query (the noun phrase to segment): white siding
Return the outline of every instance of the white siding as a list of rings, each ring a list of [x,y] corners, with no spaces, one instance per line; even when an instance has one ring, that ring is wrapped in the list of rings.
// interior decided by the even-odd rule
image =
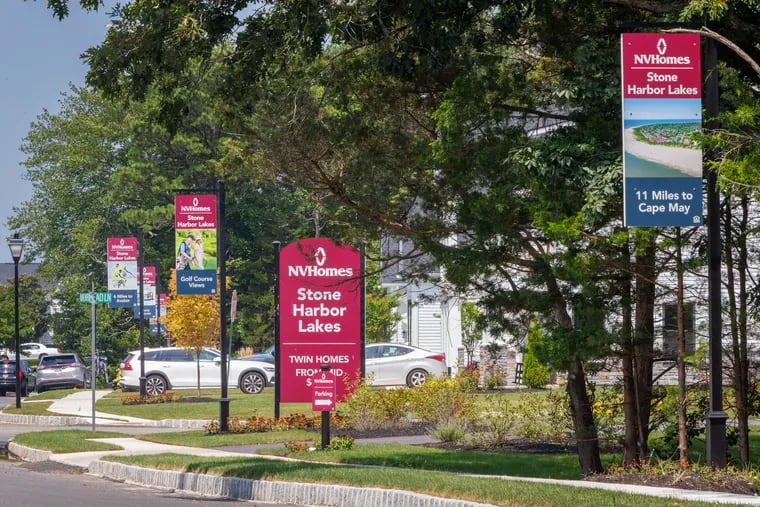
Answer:
[[[417,327],[418,347],[435,352],[445,352],[442,347],[441,333],[441,314],[440,303],[426,303],[418,305],[417,320],[418,325]]]

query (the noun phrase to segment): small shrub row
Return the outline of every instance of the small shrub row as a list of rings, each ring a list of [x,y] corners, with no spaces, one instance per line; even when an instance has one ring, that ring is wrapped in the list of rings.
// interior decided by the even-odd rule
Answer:
[[[319,429],[321,426],[321,414],[315,414],[311,416],[307,416],[301,412],[277,418],[273,418],[254,415],[248,418],[232,417],[228,418],[228,433],[248,433],[278,431],[284,431],[296,429]],[[221,432],[219,421],[214,420],[203,426],[207,434],[217,434]],[[332,423],[338,427],[342,426],[343,418],[337,414],[332,416]]]
[[[156,404],[176,402],[182,399],[180,395],[170,392],[165,392],[159,395],[142,395],[138,393],[125,393],[121,395],[121,401],[123,405],[135,405]]]
[[[289,452],[294,453],[302,453],[314,448],[313,441],[309,440],[291,440],[285,442],[284,445]],[[353,447],[354,439],[349,436],[337,436],[332,438],[329,445],[325,450],[349,450]]]

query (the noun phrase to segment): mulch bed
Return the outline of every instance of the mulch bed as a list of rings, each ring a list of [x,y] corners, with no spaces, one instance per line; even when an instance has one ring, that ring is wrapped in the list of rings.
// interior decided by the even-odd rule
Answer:
[[[634,472],[619,474],[600,474],[588,476],[584,480],[596,482],[627,484],[695,490],[722,492],[749,495],[758,495],[758,490],[755,484],[740,478],[727,476],[712,478],[707,478],[686,471],[686,472],[666,474],[647,474]]]

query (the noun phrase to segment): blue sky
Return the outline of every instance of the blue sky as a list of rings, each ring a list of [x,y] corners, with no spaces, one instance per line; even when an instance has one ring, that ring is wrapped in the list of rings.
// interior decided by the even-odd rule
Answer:
[[[25,157],[19,149],[32,121],[45,110],[58,112],[61,93],[68,91],[69,83],[83,85],[87,68],[79,57],[87,48],[101,43],[107,30],[109,6],[88,14],[79,8],[76,0],[71,1],[71,17],[59,22],[46,7],[48,1],[1,0],[0,5],[0,69],[0,151],[2,163],[0,169],[0,262],[12,262],[6,240],[12,233],[7,226],[7,219],[13,212],[13,207],[32,197],[32,184],[24,179],[25,169],[21,164]],[[107,5],[113,5],[114,1],[108,0]]]
[[[627,98],[624,102],[623,108],[626,119],[701,119],[702,99],[666,98],[639,99]]]

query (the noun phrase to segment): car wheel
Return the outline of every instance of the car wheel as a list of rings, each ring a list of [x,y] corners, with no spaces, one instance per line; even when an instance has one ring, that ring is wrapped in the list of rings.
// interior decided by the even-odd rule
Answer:
[[[159,375],[149,375],[146,379],[146,393],[153,396],[157,396],[163,394],[167,389],[167,384],[165,379]]]
[[[260,373],[254,372],[249,372],[242,377],[240,383],[240,390],[247,394],[257,394],[263,391],[266,384],[265,378]]]
[[[41,393],[44,392],[45,389],[44,386],[42,386],[38,385],[37,387],[36,385],[36,391],[37,393]]]
[[[418,387],[424,384],[427,378],[428,374],[425,370],[419,369],[415,369],[410,372],[407,376],[406,382],[409,387]]]
[[[28,392],[28,384],[26,383],[24,383],[21,388],[21,396],[23,397],[27,397],[29,393]]]
[[[0,397],[4,397],[6,396],[6,392],[7,391],[3,390],[1,391],[0,392]]]

